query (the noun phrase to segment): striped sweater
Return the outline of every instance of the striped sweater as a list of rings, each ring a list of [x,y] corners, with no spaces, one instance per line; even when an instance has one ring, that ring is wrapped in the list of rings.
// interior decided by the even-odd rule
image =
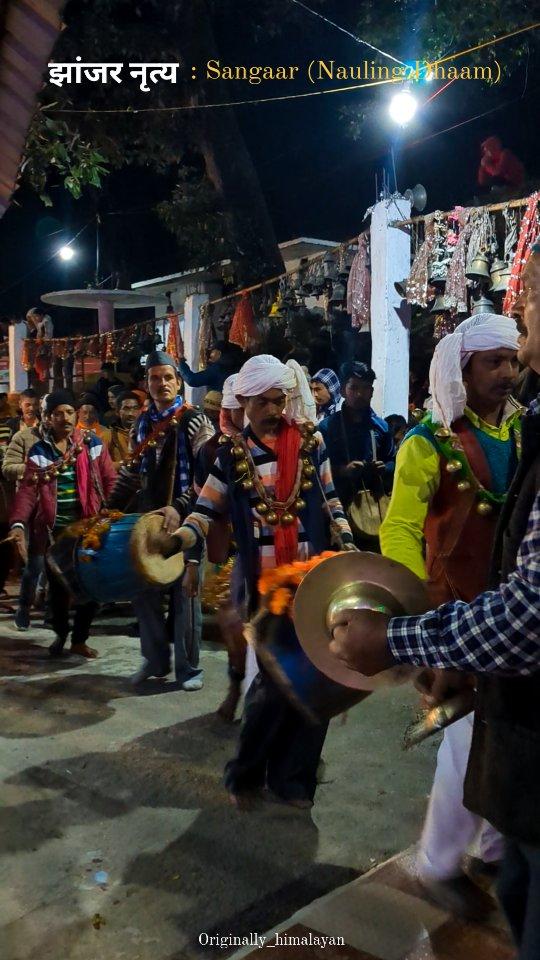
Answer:
[[[221,455],[218,456],[198,497],[194,511],[185,519],[185,525],[191,528],[199,538],[206,538],[211,521],[231,514],[230,487],[221,464]],[[321,439],[318,449],[311,455],[332,519],[339,527],[344,540],[352,543],[352,535],[341,505],[334,488],[330,465],[325,446]],[[266,523],[256,512],[255,505],[259,499],[255,490],[248,494],[239,491],[238,496],[249,497],[250,510],[258,552],[258,562],[259,570],[275,567],[274,528]],[[269,497],[273,496],[276,482],[277,460],[274,451],[260,441],[249,428],[244,434],[258,474]],[[300,516],[298,535],[298,560],[306,560],[316,552]],[[237,534],[233,529],[233,534],[237,539]]]

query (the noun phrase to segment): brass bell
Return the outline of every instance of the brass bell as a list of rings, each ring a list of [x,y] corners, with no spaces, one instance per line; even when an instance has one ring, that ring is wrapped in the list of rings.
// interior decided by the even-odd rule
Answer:
[[[315,472],[315,468],[310,462],[309,464],[304,466],[303,469],[303,474],[308,477],[312,476]]]
[[[495,308],[493,302],[483,295],[479,300],[473,301],[473,307],[470,315],[474,315],[482,313],[495,313]]]
[[[446,471],[450,473],[454,473],[459,472],[462,468],[462,463],[458,460],[449,460],[446,465]]]
[[[478,504],[476,509],[479,514],[483,516],[487,516],[492,513],[493,507],[489,502],[485,500],[481,500]]]
[[[243,447],[239,446],[234,446],[232,450],[233,456],[237,459],[244,459],[245,457],[245,453]]]
[[[486,281],[490,281],[489,260],[485,254],[479,253],[467,266],[465,275],[469,279],[483,282]]]
[[[431,314],[439,314],[443,312],[447,312],[450,308],[449,302],[447,297],[442,294],[438,294],[430,311]]]
[[[309,480],[303,480],[301,484],[301,490],[305,492],[310,491],[313,487],[313,482]]]
[[[228,443],[230,438],[225,434],[223,434],[219,437],[218,444],[222,445],[223,444]]]
[[[315,433],[317,429],[317,425],[311,422],[307,422],[309,423],[306,423],[305,428],[306,432],[311,435]]]
[[[396,291],[402,300],[407,298],[407,293],[406,286],[408,278],[405,278],[402,280],[394,283],[394,287]]]
[[[415,420],[420,421],[424,418],[426,414],[426,410],[419,408],[417,408],[412,411],[412,416]]]
[[[152,439],[148,441],[147,446],[151,448],[155,448],[157,445],[157,441],[153,439]]]
[[[493,261],[490,272],[490,277],[492,285],[492,289],[496,286],[500,278],[500,274],[501,270],[505,268],[506,262],[498,258]]]
[[[270,510],[266,515],[266,521],[269,525],[273,526],[278,524],[279,520],[278,514],[274,510]]]
[[[296,518],[292,513],[287,511],[282,514],[281,519],[281,524],[286,526],[291,525],[295,522]]]
[[[268,513],[269,509],[268,505],[263,501],[259,501],[255,506],[255,510],[260,516],[264,516]]]
[[[512,271],[512,266],[506,262],[499,272],[497,282],[493,286],[491,290],[492,293],[502,293],[506,292]]]
[[[452,434],[450,430],[445,427],[440,427],[435,431],[435,436],[440,439],[449,439]]]
[[[47,472],[43,474],[43,479],[46,483],[47,482],[51,480],[51,475]]]
[[[465,492],[470,489],[471,485],[469,481],[467,480],[462,480],[457,484],[457,488],[459,492]]]
[[[254,481],[250,478],[243,480],[241,485],[243,489],[243,490],[248,491],[252,490],[254,486]]]
[[[249,466],[247,459],[237,460],[236,466],[236,470],[238,474],[243,474],[248,470]]]
[[[305,500],[301,498],[297,498],[297,499],[294,504],[295,509],[299,512],[300,512],[305,509],[306,505],[306,501]]]

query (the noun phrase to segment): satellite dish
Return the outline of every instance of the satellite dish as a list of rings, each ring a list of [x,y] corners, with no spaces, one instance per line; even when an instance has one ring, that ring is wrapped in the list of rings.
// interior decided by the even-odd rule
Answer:
[[[415,208],[418,212],[422,212],[426,206],[427,200],[427,193],[425,187],[421,184],[417,184],[412,188],[408,188],[404,193],[405,199],[409,200],[411,204],[411,207]]]

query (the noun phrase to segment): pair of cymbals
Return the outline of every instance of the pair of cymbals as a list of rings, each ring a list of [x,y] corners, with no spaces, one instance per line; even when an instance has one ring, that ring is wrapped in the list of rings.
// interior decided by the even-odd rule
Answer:
[[[348,609],[377,610],[391,616],[413,615],[423,613],[430,607],[424,583],[403,565],[377,554],[366,552],[346,552],[324,560],[307,574],[297,590],[294,603],[293,617],[298,638],[306,655],[321,672],[336,682],[353,689],[374,690],[381,686],[395,685],[408,681],[417,669],[406,665],[392,668],[370,678],[352,669],[328,649],[332,638],[332,628],[342,611]]]

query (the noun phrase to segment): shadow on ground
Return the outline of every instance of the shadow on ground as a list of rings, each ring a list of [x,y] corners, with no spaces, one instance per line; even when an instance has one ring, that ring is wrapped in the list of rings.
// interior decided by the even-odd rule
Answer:
[[[126,679],[94,674],[80,674],[75,676],[36,680],[25,683],[18,681],[5,681],[0,690],[0,732],[3,737],[16,738],[27,738],[44,737],[69,732],[101,722],[114,714],[114,709],[110,704],[111,700],[134,695]],[[79,658],[67,658],[66,662],[73,668]]]

